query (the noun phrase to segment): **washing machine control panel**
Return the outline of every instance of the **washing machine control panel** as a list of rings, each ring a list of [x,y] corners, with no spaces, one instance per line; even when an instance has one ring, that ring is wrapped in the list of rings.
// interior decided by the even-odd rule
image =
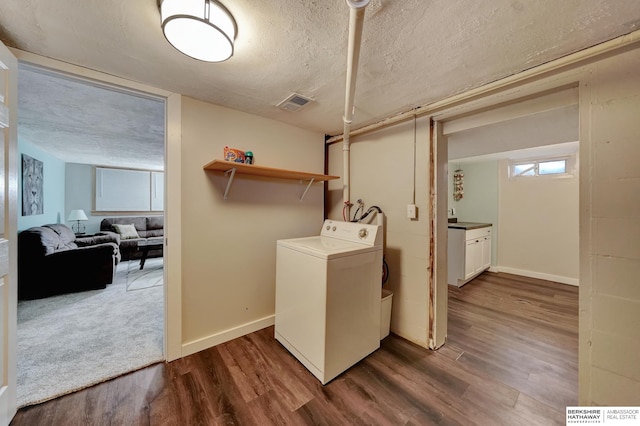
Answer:
[[[337,238],[349,241],[364,243],[370,245],[378,245],[382,243],[382,232],[380,226],[360,223],[335,221],[326,219],[321,230],[321,236]]]

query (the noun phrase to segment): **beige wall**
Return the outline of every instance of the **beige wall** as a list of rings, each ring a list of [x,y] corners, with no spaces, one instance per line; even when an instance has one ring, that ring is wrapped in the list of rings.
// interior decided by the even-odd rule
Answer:
[[[579,179],[577,174],[570,177],[541,177],[508,179],[508,160],[501,160],[498,167],[499,179],[499,216],[497,252],[498,266],[500,271],[535,277],[570,284],[577,285],[579,280]]]
[[[351,200],[363,199],[367,207],[377,204],[386,214],[386,239],[385,256],[390,268],[390,278],[385,286],[394,293],[393,299],[391,331],[426,348],[428,341],[428,252],[429,244],[428,177],[429,125],[428,117],[416,121],[415,155],[414,159],[414,124],[412,120],[376,132],[351,139]],[[342,180],[330,183],[331,193],[328,208],[330,218],[342,220]],[[329,145],[329,173],[342,176],[342,142]],[[407,204],[413,203],[414,191],[414,181],[418,220],[408,220],[406,213]]]
[[[324,136],[260,117],[183,97],[182,102],[181,190],[182,292],[182,331],[183,355],[202,349],[273,323],[275,288],[276,240],[318,234],[323,220],[323,184],[314,184],[302,203],[299,199],[305,187],[298,182],[236,175],[228,200],[222,198],[228,178],[221,173],[205,172],[202,167],[211,160],[223,158],[224,145],[254,152],[256,164],[319,173],[324,171]]]
[[[581,275],[590,277],[592,281],[586,289],[581,282],[580,305],[582,313],[580,328],[580,382],[581,404],[640,406],[640,165],[640,49],[636,49],[593,65],[590,77],[581,88],[581,134],[589,135],[589,143],[581,145],[581,160],[590,164],[590,174],[584,173],[581,180],[581,197],[586,201],[581,203],[581,235],[582,239]]]

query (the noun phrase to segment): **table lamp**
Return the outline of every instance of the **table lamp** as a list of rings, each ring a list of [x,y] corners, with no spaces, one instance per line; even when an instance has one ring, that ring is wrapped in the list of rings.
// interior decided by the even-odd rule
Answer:
[[[72,225],[72,230],[77,234],[82,234],[85,230],[85,226],[80,222],[88,220],[88,218],[85,213],[82,209],[72,210],[69,215],[67,221],[76,221],[76,223]]]

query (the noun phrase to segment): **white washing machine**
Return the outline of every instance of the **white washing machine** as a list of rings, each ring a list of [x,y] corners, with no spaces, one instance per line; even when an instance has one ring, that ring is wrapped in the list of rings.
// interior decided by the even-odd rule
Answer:
[[[380,347],[380,322],[383,245],[382,226],[326,220],[319,236],[282,240],[277,241],[275,338],[286,348],[316,377],[325,384]]]

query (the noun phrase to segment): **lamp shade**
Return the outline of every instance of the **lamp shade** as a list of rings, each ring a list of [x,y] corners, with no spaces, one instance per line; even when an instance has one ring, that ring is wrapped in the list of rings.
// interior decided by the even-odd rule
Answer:
[[[77,209],[79,210],[72,210],[69,215],[67,220],[70,221],[79,221],[88,220],[88,218],[85,213],[82,209]]]
[[[227,9],[216,0],[163,0],[160,7],[162,27],[165,36],[171,45],[186,55],[199,60],[209,62],[221,62],[232,56],[234,49],[233,45],[237,30],[235,20]]]

